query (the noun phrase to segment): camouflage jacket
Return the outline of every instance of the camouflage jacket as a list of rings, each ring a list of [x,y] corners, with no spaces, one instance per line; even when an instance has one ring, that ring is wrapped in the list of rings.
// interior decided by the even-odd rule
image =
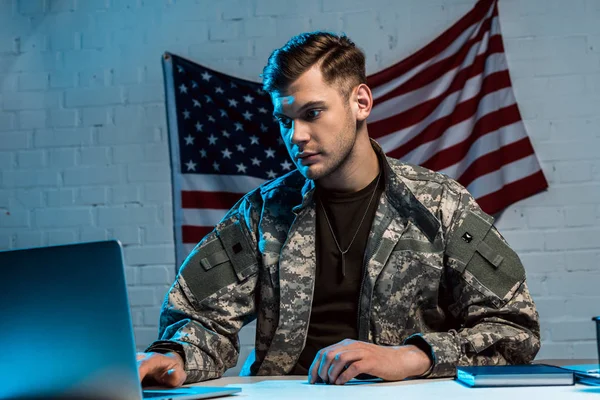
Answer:
[[[364,272],[357,317],[359,340],[386,346],[397,345],[416,340],[429,344],[434,362],[428,377],[453,376],[457,365],[488,365],[530,362],[540,347],[538,315],[526,285],[524,269],[518,257],[508,246],[492,224],[493,218],[483,212],[468,192],[454,180],[428,170],[383,157],[385,185],[371,229],[364,258]],[[316,264],[314,181],[305,179],[297,170],[266,183],[243,197],[188,256],[166,298],[161,313],[159,339],[146,350],[175,350],[184,355],[188,383],[219,377],[228,369],[236,365],[239,353],[238,331],[247,323],[257,319],[255,354],[249,373],[256,375],[282,375],[290,372],[304,347],[310,316]]]

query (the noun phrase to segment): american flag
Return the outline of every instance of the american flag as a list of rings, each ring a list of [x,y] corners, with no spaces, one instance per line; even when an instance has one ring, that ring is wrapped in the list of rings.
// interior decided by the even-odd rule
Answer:
[[[436,170],[456,179],[471,192],[485,211],[493,215],[513,203],[544,190],[548,186],[524,127],[512,88],[499,25],[497,0],[480,0],[465,16],[421,50],[400,62],[367,78],[376,101],[368,122],[370,136],[378,141],[388,156]],[[166,86],[174,194],[174,215],[178,265],[182,262],[193,246],[205,236],[240,197],[267,180],[284,174],[295,168],[279,135],[279,128],[272,116],[272,103],[260,84],[225,75],[166,52],[163,61]]]

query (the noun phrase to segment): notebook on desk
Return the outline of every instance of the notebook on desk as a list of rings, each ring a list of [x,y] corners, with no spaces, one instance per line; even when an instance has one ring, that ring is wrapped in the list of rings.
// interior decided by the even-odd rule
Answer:
[[[138,376],[134,339],[127,293],[121,247],[117,241],[98,242],[9,251],[0,251],[0,316],[1,320],[0,341],[3,345],[0,354],[0,399],[48,398],[109,399],[114,400],[143,399]],[[223,396],[238,392],[242,389],[232,387],[186,387],[178,389],[143,391],[144,398],[190,400]]]
[[[575,381],[573,372],[554,366],[539,364],[532,365],[483,366],[463,366],[457,367],[457,374],[456,379],[460,382],[471,387],[494,387],[517,386],[544,386],[567,385],[573,385]]]
[[[600,370],[598,364],[579,364],[575,365],[562,366],[562,368],[569,370],[574,372],[576,381],[583,384],[595,386],[600,386]]]

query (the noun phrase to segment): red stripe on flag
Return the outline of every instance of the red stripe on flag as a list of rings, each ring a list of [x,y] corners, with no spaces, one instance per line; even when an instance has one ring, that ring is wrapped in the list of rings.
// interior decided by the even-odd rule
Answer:
[[[424,101],[405,111],[398,113],[391,117],[378,121],[370,123],[371,136],[375,139],[386,135],[412,126],[423,120],[436,110],[436,109],[447,97],[453,93],[463,90],[465,85],[468,80],[478,75],[484,73],[487,53],[477,57],[471,68],[462,70],[454,77],[453,81],[444,93],[434,98]],[[510,79],[506,78],[505,82],[509,82],[505,85],[510,87]],[[495,52],[495,48],[491,48],[487,51]],[[499,71],[494,74],[502,73],[506,71]],[[505,75],[509,76],[507,70]],[[487,75],[492,76],[493,74]]]
[[[492,152],[481,156],[470,165],[463,174],[458,179],[462,185],[466,187],[473,181],[479,177],[500,169],[503,166],[529,156],[534,153],[531,143],[529,138],[525,137],[519,141],[503,146]]]
[[[182,204],[182,208],[187,209],[220,209],[227,210],[231,208],[244,194],[228,192],[191,191],[182,191],[181,194]]]
[[[475,141],[485,134],[496,131],[502,127],[509,125],[520,120],[520,116],[518,108],[516,104],[508,106],[486,115],[476,122],[471,134],[463,141],[445,149],[437,152],[425,162],[420,164],[425,167],[436,171],[441,170],[457,163],[464,158]]]
[[[521,200],[540,192],[548,187],[547,182],[541,170],[534,174],[505,185],[497,191],[476,199],[481,208],[489,214],[496,214],[507,206]]]
[[[384,84],[411,70],[426,60],[433,58],[439,54],[451,44],[468,28],[472,25],[482,20],[491,7],[495,0],[480,0],[471,11],[426,46],[412,55],[400,62],[367,78],[369,87],[376,87]],[[498,14],[497,5],[494,7],[493,16]]]
[[[481,90],[478,95],[456,106],[453,113],[438,119],[409,141],[392,151],[387,154],[396,158],[401,158],[406,154],[424,143],[432,141],[440,137],[449,128],[474,116],[483,97],[490,93],[510,86],[510,80],[507,71],[503,71],[487,76],[483,81]]]
[[[200,226],[182,225],[182,243],[197,243],[201,241],[205,236],[213,230],[213,227]]]
[[[376,99],[373,103],[376,105],[389,99],[418,89],[431,83],[450,71],[462,65],[470,51],[473,44],[482,40],[483,35],[489,32],[491,25],[491,19],[486,22],[484,28],[487,30],[482,30],[477,36],[465,44],[459,52],[428,67],[392,91]],[[487,56],[494,53],[502,53],[504,50],[501,35],[495,35],[489,38],[486,51],[475,58],[479,60],[483,59],[484,64]],[[471,77],[478,74],[472,74],[475,65],[470,68],[468,67],[464,68],[472,73],[466,72]],[[479,69],[483,72],[483,66]],[[457,76],[454,81],[458,80]],[[459,74],[464,71],[462,69]]]

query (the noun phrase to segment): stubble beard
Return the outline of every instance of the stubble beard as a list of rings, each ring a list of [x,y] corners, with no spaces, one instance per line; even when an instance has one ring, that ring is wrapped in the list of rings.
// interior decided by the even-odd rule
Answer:
[[[350,113],[346,122],[340,133],[336,136],[342,139],[338,144],[338,148],[328,156],[331,158],[325,160],[325,164],[321,170],[313,172],[309,169],[306,177],[316,181],[320,179],[325,178],[335,173],[347,163],[357,140],[357,132],[358,130],[357,121],[353,119]],[[350,135],[344,134],[344,131],[352,133]]]

